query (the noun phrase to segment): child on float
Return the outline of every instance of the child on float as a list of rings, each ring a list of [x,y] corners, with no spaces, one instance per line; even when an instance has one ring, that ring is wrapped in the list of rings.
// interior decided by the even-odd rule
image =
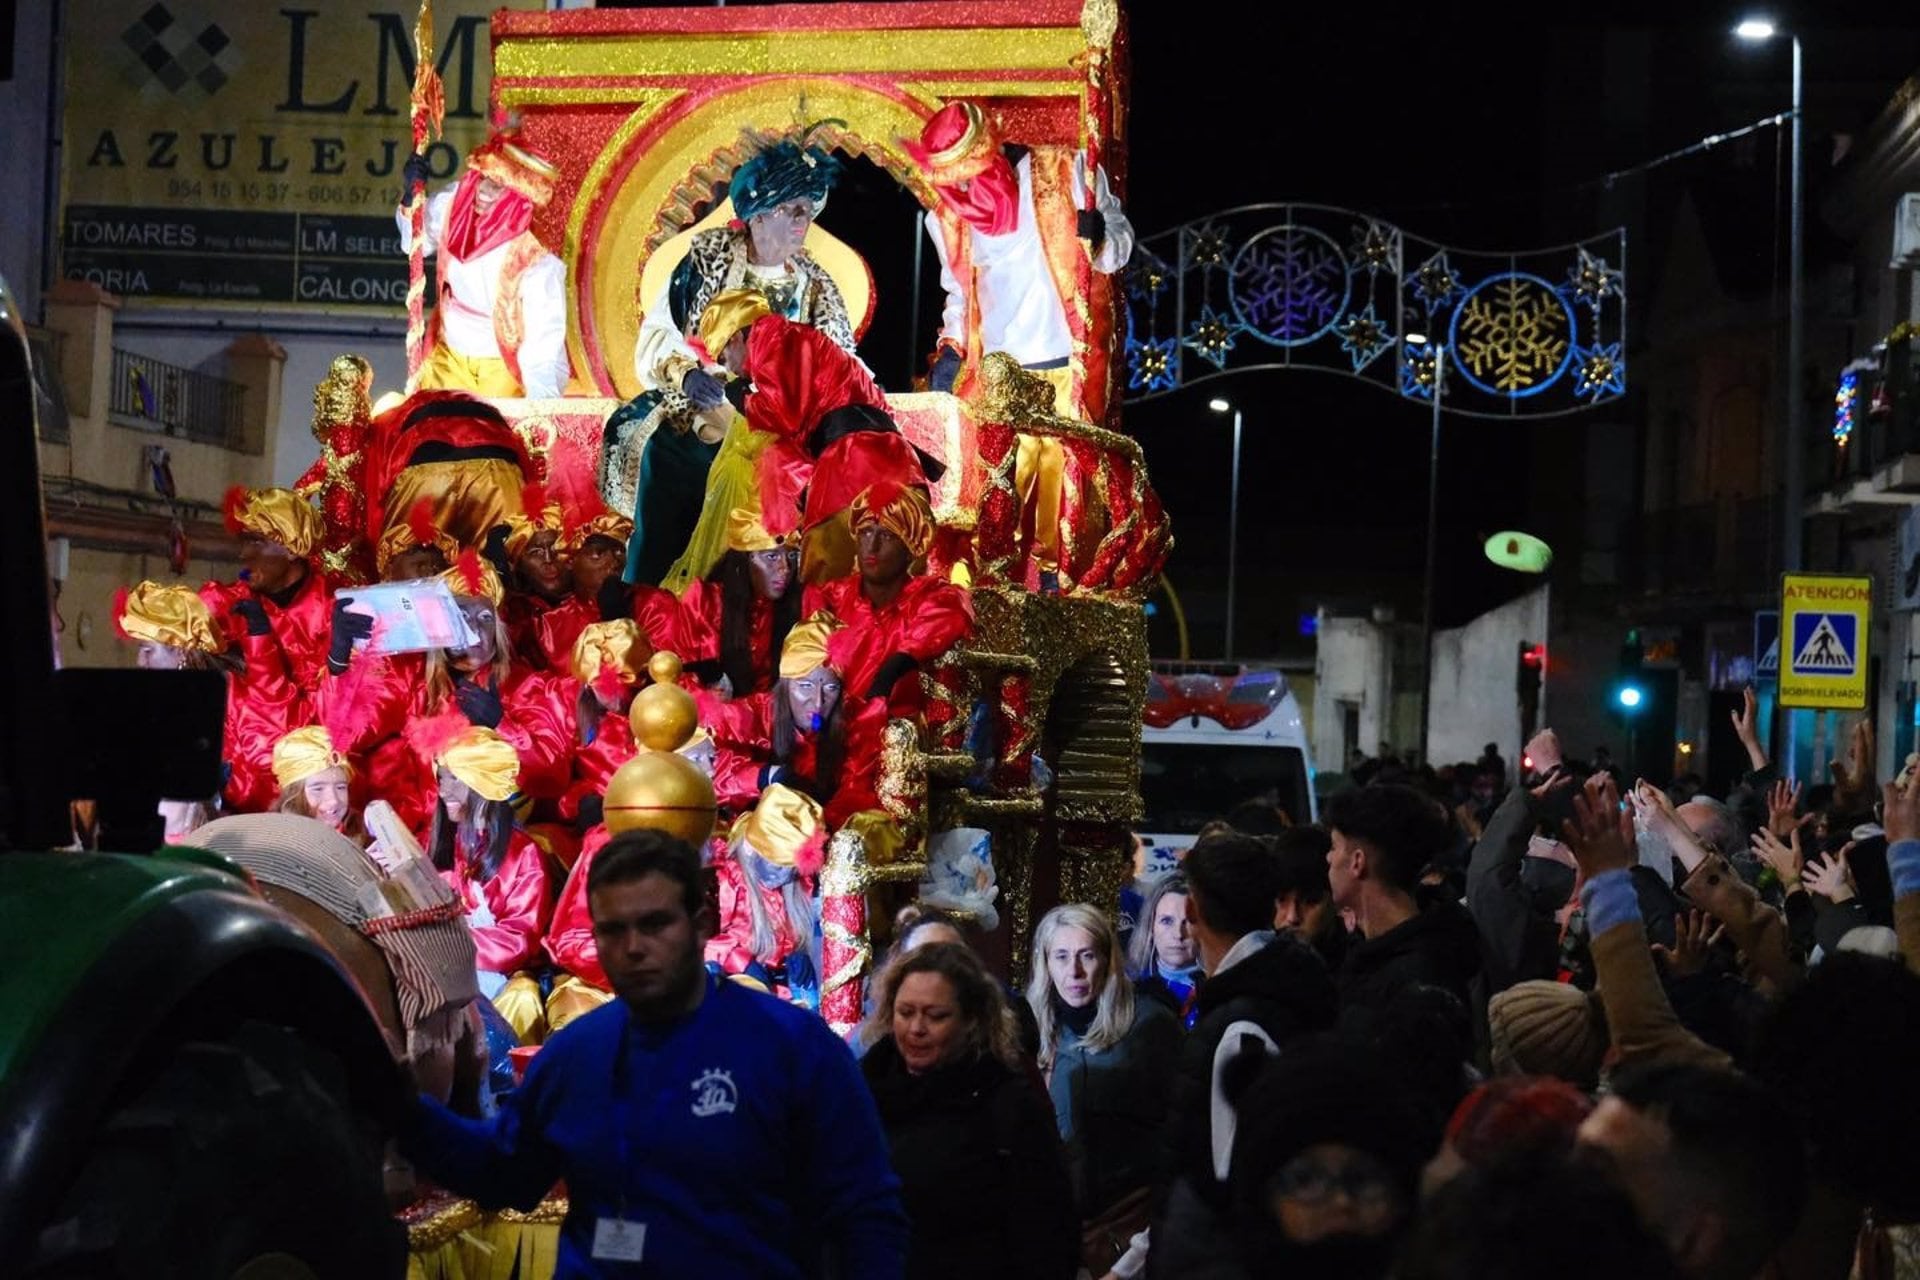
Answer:
[[[590,624],[578,637],[570,660],[574,686],[575,747],[572,759],[572,781],[558,802],[559,815],[581,835],[601,822],[603,797],[608,783],[620,767],[633,758],[637,750],[628,716],[634,694],[646,677],[646,665],[653,649],[635,621],[627,619]]]
[[[708,576],[690,582],[681,596],[682,628],[681,656],[688,666],[710,677],[706,683],[717,686],[723,678],[726,695],[737,698],[770,690],[786,637],[801,616],[802,599],[797,542],[791,535],[777,539],[767,531],[755,496],[749,490],[746,505],[734,507],[727,518],[725,550]]]
[[[552,888],[544,853],[516,822],[512,802],[518,788],[519,758],[512,745],[493,730],[467,723],[457,713],[422,721],[408,729],[410,742],[435,768],[438,785],[433,818],[422,845],[437,870],[459,897],[474,941],[480,989],[507,1020],[522,1044],[537,1042],[544,1030],[541,993],[530,970],[540,962],[540,945],[552,908]]]
[[[319,820],[364,848],[369,840],[361,812],[352,802],[352,769],[346,756],[336,750],[325,727],[314,725],[297,729],[282,737],[275,745],[272,755],[274,776],[280,791],[273,810]]]
[[[497,573],[469,549],[445,576],[478,640],[464,648],[381,655],[355,650],[355,643],[371,634],[372,618],[350,610],[351,592],[343,592],[336,606],[328,675],[315,700],[336,747],[350,758],[367,760],[368,794],[387,800],[410,830],[423,828],[432,816],[438,786],[430,768],[402,737],[410,724],[456,712],[475,726],[496,730],[518,752],[521,790],[534,797],[557,797],[566,787],[572,752],[572,694],[564,679],[533,671],[517,660],[500,613],[504,592]]]
[[[775,994],[813,1009],[819,1006],[819,911],[815,893],[827,836],[821,805],[809,796],[777,782],[768,786],[753,809],[733,824],[725,856],[714,861],[718,890],[718,930],[705,949],[707,963],[725,974],[749,976]]]

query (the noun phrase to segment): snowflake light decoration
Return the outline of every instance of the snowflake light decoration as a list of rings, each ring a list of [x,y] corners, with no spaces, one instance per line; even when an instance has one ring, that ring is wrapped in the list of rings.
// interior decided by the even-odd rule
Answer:
[[[1349,313],[1336,327],[1343,349],[1350,357],[1354,372],[1360,372],[1393,343],[1393,338],[1377,315],[1374,303],[1370,301],[1363,311]]]
[[[1620,272],[1609,267],[1605,260],[1583,247],[1578,250],[1578,258],[1575,266],[1569,270],[1568,281],[1576,302],[1596,310],[1607,297],[1619,296],[1622,286],[1622,277]]]
[[[1621,343],[1612,343],[1586,347],[1574,346],[1575,397],[1586,397],[1596,402],[1602,398],[1623,395],[1626,370]]]
[[[1152,391],[1171,389],[1175,384],[1175,368],[1177,353],[1176,339],[1148,339],[1144,341],[1130,338],[1127,344],[1129,372],[1129,389]]]
[[[1218,368],[1223,368],[1228,354],[1233,350],[1235,336],[1239,326],[1206,304],[1182,344]]]
[[[1448,261],[1446,252],[1442,249],[1419,267],[1414,278],[1414,294],[1430,314],[1446,305],[1463,292],[1460,279]]]
[[[1225,266],[1229,247],[1227,237],[1208,223],[1196,229],[1183,229],[1182,236],[1186,265],[1191,268],[1210,269]]]
[[[1451,326],[1456,360],[1465,377],[1480,389],[1496,395],[1515,397],[1537,394],[1558,379],[1572,359],[1573,315],[1555,289],[1537,276],[1514,272],[1488,278],[1472,289],[1455,313]]]
[[[1349,252],[1355,268],[1368,270],[1370,276],[1384,270],[1397,275],[1400,271],[1401,251],[1401,240],[1399,230],[1370,219],[1364,227],[1356,227]]]
[[[1351,289],[1351,274],[1337,245],[1325,234],[1308,227],[1284,225],[1252,238],[1241,250],[1231,266],[1232,302],[1243,328],[1274,345],[1289,347],[1305,344],[1327,332],[1345,310]]]

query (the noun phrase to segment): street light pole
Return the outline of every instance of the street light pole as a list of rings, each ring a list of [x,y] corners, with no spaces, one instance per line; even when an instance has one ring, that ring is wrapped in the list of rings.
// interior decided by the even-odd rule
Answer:
[[[1444,381],[1445,345],[1436,341],[1433,345],[1434,355],[1428,497],[1426,558],[1423,595],[1423,682],[1420,699],[1421,712],[1419,742],[1420,757],[1423,763],[1429,761],[1429,739],[1432,683],[1433,678],[1432,646],[1437,568],[1439,476],[1442,401]]]
[[[1242,411],[1223,399],[1216,398],[1210,401],[1209,408],[1216,413],[1231,412],[1233,416],[1229,524],[1229,553],[1226,589],[1224,659],[1233,659],[1237,592],[1237,565],[1238,511],[1240,488],[1242,432]]]
[[[1786,440],[1783,461],[1783,533],[1782,570],[1790,572],[1803,567],[1803,502],[1805,453],[1803,368],[1804,364],[1804,200],[1802,44],[1797,34],[1792,36],[1792,84],[1789,293],[1788,306]]]

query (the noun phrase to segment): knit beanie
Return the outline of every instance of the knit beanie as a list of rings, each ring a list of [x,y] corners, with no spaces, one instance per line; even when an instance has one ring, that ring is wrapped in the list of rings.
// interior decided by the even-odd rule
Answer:
[[[1608,1034],[1599,1002],[1573,985],[1544,980],[1525,981],[1495,995],[1489,1003],[1488,1016],[1492,1063],[1497,1074],[1552,1075],[1589,1090],[1596,1085],[1608,1042]]]

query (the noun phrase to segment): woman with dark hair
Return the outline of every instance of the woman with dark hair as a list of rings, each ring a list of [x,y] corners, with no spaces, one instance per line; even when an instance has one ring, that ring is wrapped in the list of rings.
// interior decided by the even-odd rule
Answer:
[[[439,787],[434,814],[424,847],[441,876],[459,895],[474,942],[480,989],[496,1005],[522,1043],[533,1043],[541,1027],[541,999],[534,979],[522,971],[537,962],[553,899],[544,853],[516,823],[511,801],[517,791],[519,762],[512,745],[490,729],[468,725],[456,715],[421,722],[408,730],[412,744],[435,763]]]
[[[907,1280],[972,1280],[984,1276],[1015,1280],[1070,1280],[1077,1268],[1077,1223],[1070,1182],[1048,1105],[1021,1061],[1010,1012],[998,985],[970,949],[946,941],[918,947],[889,968],[861,1038],[870,1046],[860,1065],[880,1111],[912,1229]]]
[[[727,549],[710,575],[689,583],[681,598],[683,650],[680,655],[688,667],[703,666],[717,673],[707,683],[716,683],[723,675],[733,698],[764,692],[772,687],[782,645],[801,615],[802,593],[798,578],[798,555],[790,543],[767,535],[757,513],[740,507],[729,521]]]

